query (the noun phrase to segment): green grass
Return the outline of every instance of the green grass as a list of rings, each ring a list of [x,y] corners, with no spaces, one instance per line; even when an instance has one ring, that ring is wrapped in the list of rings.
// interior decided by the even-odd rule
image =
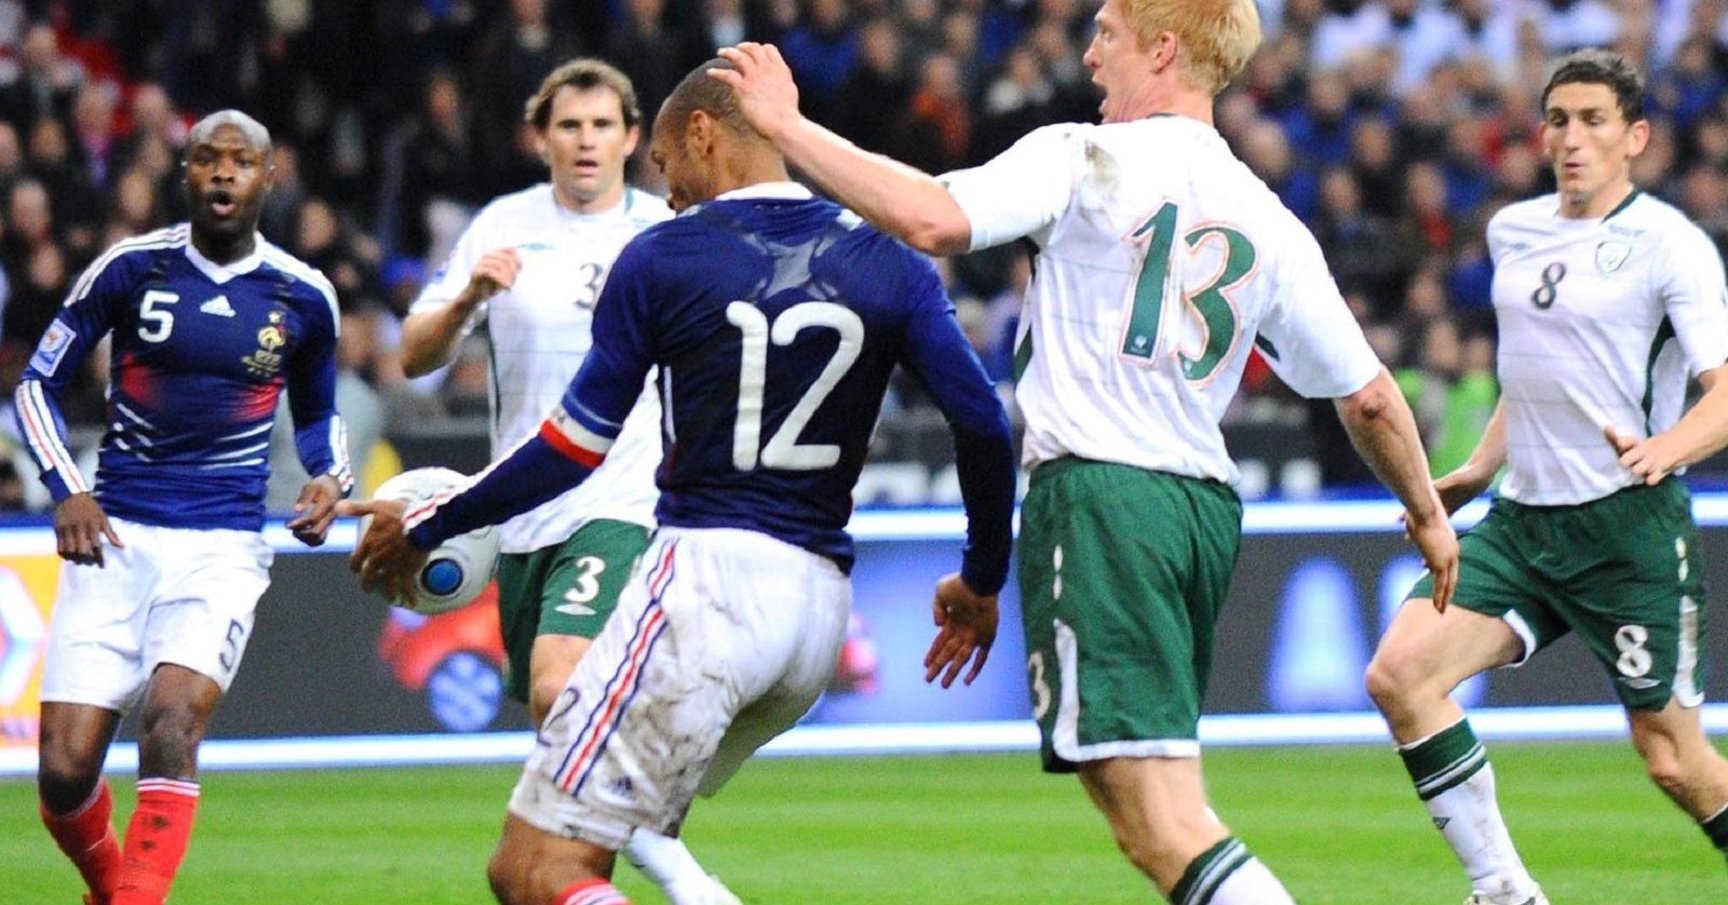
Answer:
[[[698,802],[685,835],[699,858],[749,903],[868,905],[909,902],[1140,905],[1156,899],[1116,852],[1106,829],[1073,778],[1041,775],[1031,755],[757,761],[716,799]],[[516,769],[478,767],[207,774],[195,841],[172,900],[175,905],[388,905],[481,905],[491,901],[482,876]],[[1379,748],[1210,750],[1206,761],[1213,801],[1225,820],[1275,869],[1303,905],[1455,905],[1467,892],[1462,875],[1427,820],[1394,756]],[[1557,905],[1728,902],[1728,871],[1696,827],[1649,785],[1627,745],[1500,745],[1491,748],[1509,821],[1527,860]],[[34,905],[76,904],[82,887],[37,822],[32,783],[0,780],[0,902]],[[620,886],[642,905],[662,901],[627,867],[620,870]],[[130,810],[131,783],[117,783],[121,811]]]

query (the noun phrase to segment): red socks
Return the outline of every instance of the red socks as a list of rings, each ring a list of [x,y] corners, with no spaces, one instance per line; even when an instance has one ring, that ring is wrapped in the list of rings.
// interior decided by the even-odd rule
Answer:
[[[118,884],[122,861],[119,843],[111,822],[112,798],[108,783],[104,779],[99,781],[89,800],[68,815],[54,815],[45,808],[40,808],[41,817],[52,838],[78,869],[98,905],[106,905]]]
[[[162,905],[186,852],[198,801],[199,787],[198,782],[152,777],[138,782],[138,804],[125,837],[120,878],[109,905]]]
[[[555,896],[550,905],[630,905],[630,903],[608,880],[600,878],[590,878],[573,884]]]

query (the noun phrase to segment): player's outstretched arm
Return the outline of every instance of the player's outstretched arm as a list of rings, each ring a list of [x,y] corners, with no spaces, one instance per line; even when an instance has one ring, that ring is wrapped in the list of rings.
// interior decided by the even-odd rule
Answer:
[[[1406,531],[1434,577],[1433,606],[1442,611],[1449,605],[1456,582],[1459,564],[1459,546],[1446,509],[1428,473],[1427,459],[1411,410],[1391,375],[1382,367],[1374,378],[1361,389],[1336,401],[1338,412],[1355,448],[1406,509]]]
[[[1605,426],[1603,433],[1619,454],[1621,464],[1649,485],[1657,484],[1678,469],[1708,458],[1728,444],[1728,378],[1728,364],[1702,373],[1698,378],[1705,392],[1696,404],[1670,429],[1642,441],[1635,435],[1622,432],[1612,425]]]
[[[775,45],[747,42],[718,51],[736,69],[710,69],[708,75],[732,87],[745,118],[837,202],[854,210],[875,226],[930,254],[953,255],[970,249],[972,229],[967,215],[934,177],[882,155],[867,152],[844,138],[802,116],[798,110],[798,93],[790,70]]]
[[[476,264],[464,289],[449,303],[433,310],[409,314],[403,321],[401,352],[404,372],[410,378],[422,376],[454,361],[467,322],[480,303],[513,286],[521,267],[520,256],[514,247],[508,247],[487,252]]]

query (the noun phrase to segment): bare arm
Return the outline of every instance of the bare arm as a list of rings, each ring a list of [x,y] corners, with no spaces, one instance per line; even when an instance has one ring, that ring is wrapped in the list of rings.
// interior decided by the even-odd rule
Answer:
[[[1728,445],[1728,379],[1723,378],[1728,364],[1700,374],[1699,380],[1705,392],[1698,402],[1670,429],[1644,440],[1622,434],[1611,425],[1604,428],[1607,438],[1621,454],[1620,463],[1653,486],[1675,470],[1701,461]]]
[[[1477,445],[1466,462],[1436,481],[1436,488],[1448,513],[1455,512],[1471,500],[1485,492],[1507,460],[1507,439],[1503,401],[1498,403]]]
[[[1447,512],[1428,474],[1427,460],[1412,413],[1390,373],[1382,368],[1374,379],[1357,392],[1336,401],[1338,413],[1357,451],[1406,508],[1406,530],[1434,577],[1433,604],[1442,611],[1449,604],[1457,578],[1459,551],[1456,535],[1449,522]]]
[[[422,376],[454,360],[466,322],[480,303],[512,286],[521,267],[520,258],[513,247],[489,251],[476,265],[467,284],[451,303],[435,310],[411,314],[404,320],[401,350],[403,372],[410,378]]]
[[[789,69],[775,46],[747,42],[719,52],[738,69],[712,69],[708,74],[732,87],[747,120],[785,155],[786,159],[820,185],[834,200],[852,209],[880,229],[931,255],[951,255],[969,251],[972,231],[967,215],[934,177],[882,155],[865,151],[847,140],[799,114],[796,88]]]

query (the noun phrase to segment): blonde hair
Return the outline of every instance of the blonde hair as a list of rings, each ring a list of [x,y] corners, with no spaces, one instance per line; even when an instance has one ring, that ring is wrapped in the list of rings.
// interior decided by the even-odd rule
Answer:
[[[1120,0],[1129,26],[1143,46],[1150,46],[1161,32],[1169,31],[1176,37],[1180,54],[1178,64],[1193,87],[1217,95],[1244,69],[1260,43],[1262,37],[1258,11],[1253,0]]]

